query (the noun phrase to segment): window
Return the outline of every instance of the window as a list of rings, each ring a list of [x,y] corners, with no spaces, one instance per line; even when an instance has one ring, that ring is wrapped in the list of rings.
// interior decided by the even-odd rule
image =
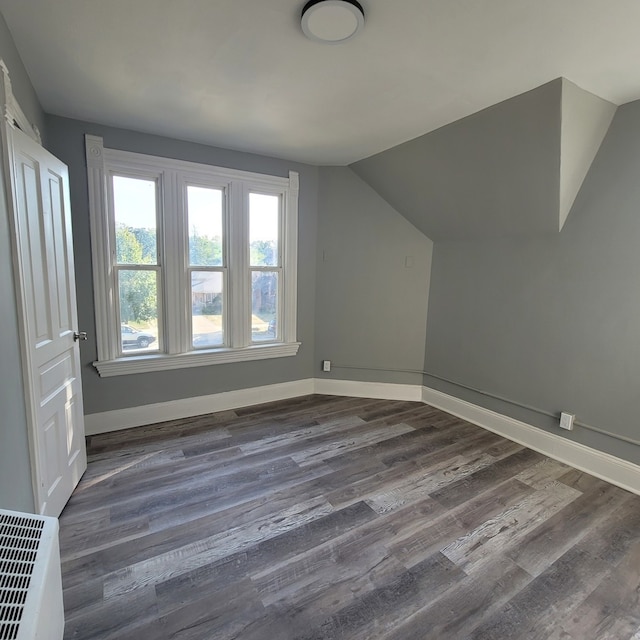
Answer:
[[[89,182],[98,354],[96,369],[104,376],[296,355],[299,347],[296,337],[297,196],[298,176],[293,172],[283,178],[113,150],[103,148],[102,138],[86,136]]]

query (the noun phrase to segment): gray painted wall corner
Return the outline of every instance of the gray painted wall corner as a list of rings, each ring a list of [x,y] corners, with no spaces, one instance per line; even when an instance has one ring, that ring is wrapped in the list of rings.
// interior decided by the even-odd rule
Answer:
[[[363,381],[420,384],[428,305],[432,242],[396,211],[348,167],[324,167],[320,171],[316,308],[316,357],[314,376]],[[331,373],[320,372],[320,362],[324,359],[333,360]]]
[[[640,101],[620,106],[579,193],[562,233],[539,238],[439,243],[435,245],[425,370],[463,386],[426,379],[428,385],[636,463],[640,462],[640,428],[637,421],[637,382],[640,377],[640,297],[636,295],[640,273],[640,220],[637,203],[640,199]],[[561,411],[576,413],[578,422],[609,432],[610,437],[579,426],[569,434],[560,430],[549,415],[558,416]],[[464,388],[469,387],[503,398],[498,400]],[[516,405],[542,410],[532,412]]]

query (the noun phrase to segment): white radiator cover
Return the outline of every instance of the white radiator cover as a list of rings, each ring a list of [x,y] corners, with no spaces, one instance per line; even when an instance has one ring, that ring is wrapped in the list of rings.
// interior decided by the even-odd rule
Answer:
[[[63,638],[64,616],[58,534],[58,522],[56,518],[40,516],[4,510],[0,510],[0,640],[59,640]]]

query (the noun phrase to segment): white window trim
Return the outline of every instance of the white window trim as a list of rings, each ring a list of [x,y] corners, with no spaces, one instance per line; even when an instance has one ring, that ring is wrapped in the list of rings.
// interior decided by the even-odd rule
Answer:
[[[93,363],[102,377],[248,361],[297,355],[300,345],[296,338],[297,324],[297,255],[299,178],[297,172],[289,172],[289,178],[284,178],[104,148],[103,139],[97,136],[85,135],[88,178],[92,255],[98,360]],[[165,332],[165,353],[119,356],[119,326],[113,312],[116,294],[111,269],[111,263],[107,188],[108,166],[117,163],[118,169],[147,170],[152,173],[165,170],[173,172],[174,180],[165,181],[164,188],[173,199],[182,181],[195,179],[206,183],[219,178],[231,184],[241,181],[267,193],[276,190],[283,194],[282,243],[282,260],[281,341],[263,344],[250,343],[249,326],[237,333],[232,346],[203,350],[190,350],[187,342],[188,310],[186,305]],[[175,269],[169,269],[165,273],[167,291],[184,287],[183,276]],[[180,234],[174,231],[168,235],[169,242],[181,242]],[[245,195],[232,188],[229,198],[241,198]],[[246,214],[238,224],[246,224]]]

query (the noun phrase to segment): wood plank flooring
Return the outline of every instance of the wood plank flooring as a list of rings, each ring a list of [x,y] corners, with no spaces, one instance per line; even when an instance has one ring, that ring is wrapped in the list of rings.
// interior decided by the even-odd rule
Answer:
[[[323,396],[307,397],[90,437],[88,470],[60,518],[60,533],[67,640],[397,640],[457,639],[640,640],[640,498],[423,404]]]

